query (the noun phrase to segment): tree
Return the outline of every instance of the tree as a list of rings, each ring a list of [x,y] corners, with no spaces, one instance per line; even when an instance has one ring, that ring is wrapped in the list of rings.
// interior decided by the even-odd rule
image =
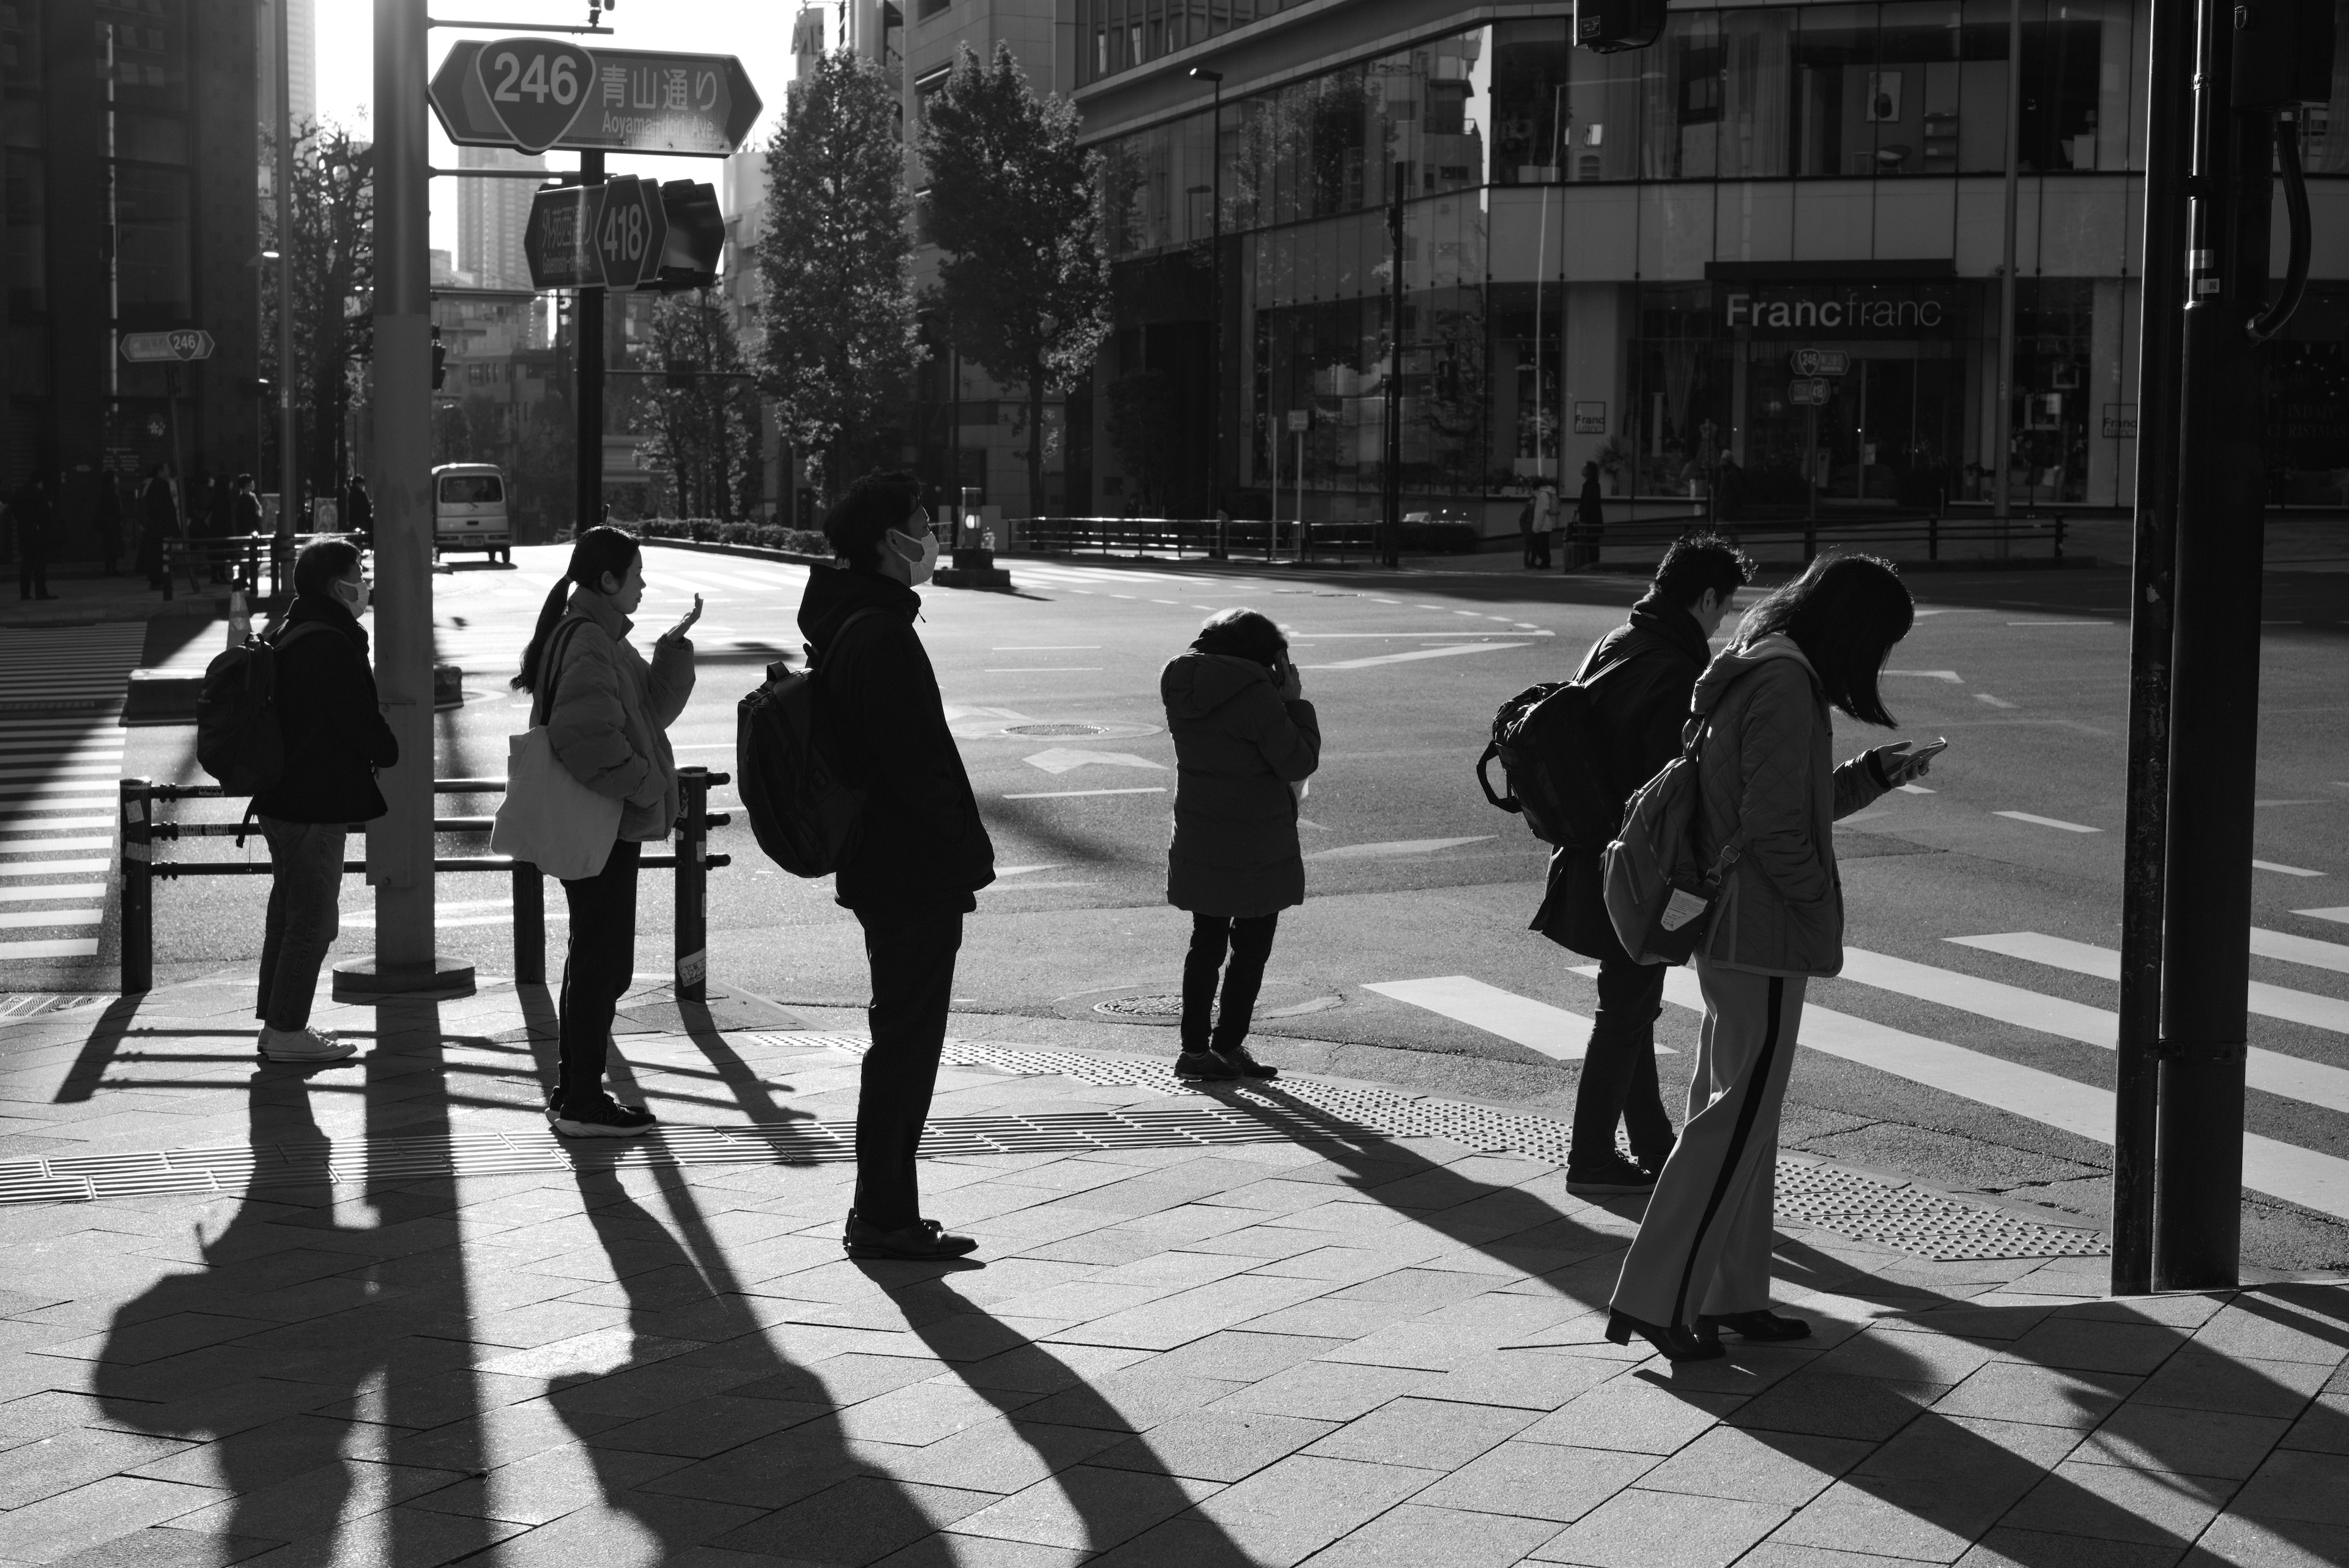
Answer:
[[[306,476],[313,493],[339,493],[347,474],[343,432],[358,389],[359,367],[372,357],[372,317],[367,306],[373,288],[372,148],[333,123],[303,126],[294,151],[291,241],[281,244],[274,200],[263,202],[263,244],[290,257],[295,376],[294,391],[297,451],[305,452]],[[277,328],[275,288],[264,286],[264,359],[274,364]],[[273,461],[276,433],[274,416],[269,423]]]
[[[655,454],[673,473],[677,514],[730,520],[746,517],[758,499],[761,482],[758,396],[742,375],[745,364],[724,310],[704,291],[664,296],[654,306],[647,354],[647,367],[664,373],[646,378],[644,405],[636,427],[652,435]]]
[[[883,416],[895,404],[922,353],[910,270],[909,212],[895,129],[896,88],[876,65],[843,49],[821,58],[798,88],[767,152],[771,222],[755,250],[761,288],[759,384],[776,408],[782,432],[794,445],[816,454],[823,490],[832,495],[895,447]]]
[[[988,67],[965,45],[945,83],[931,99],[918,146],[929,179],[928,233],[947,254],[932,300],[955,347],[1002,383],[1026,385],[1030,506],[1043,511],[1044,400],[1048,391],[1064,391],[1087,368],[1108,330],[1109,279],[1101,245],[1096,196],[1099,159],[1078,144],[1078,111],[1057,95],[1037,99],[1008,44],[999,42]]]

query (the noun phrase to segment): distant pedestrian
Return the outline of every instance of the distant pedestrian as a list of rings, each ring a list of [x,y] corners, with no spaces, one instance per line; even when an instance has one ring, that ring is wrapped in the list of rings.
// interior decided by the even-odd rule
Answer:
[[[354,473],[348,482],[344,523],[345,530],[357,535],[363,547],[372,548],[373,511],[371,496],[363,477]],[[290,531],[290,524],[281,523],[281,531]]]
[[[94,530],[103,562],[103,575],[109,578],[119,575],[123,548],[126,516],[119,481],[113,472],[101,471],[97,477],[98,498],[93,518]]]
[[[181,538],[179,504],[169,462],[158,462],[152,466],[140,495],[141,532],[137,566],[147,576],[151,587],[161,588],[166,585],[171,567],[170,545]]]
[[[230,496],[231,515],[230,533],[242,541],[264,533],[264,516],[255,487],[254,476],[249,472],[239,472],[233,480]],[[257,558],[258,545],[244,545],[239,548],[255,550]]]
[[[638,875],[643,844],[667,838],[682,809],[676,766],[666,731],[682,714],[695,684],[694,649],[688,634],[701,613],[700,597],[678,624],[657,639],[649,666],[627,639],[646,587],[639,542],[623,530],[600,526],[585,530],[574,544],[568,566],[545,598],[513,685],[533,695],[530,723],[546,725],[556,759],[572,776],[595,793],[623,802],[616,839],[601,873],[563,882],[569,915],[569,941],[559,1000],[558,1080],[547,1097],[547,1114],[556,1133],[571,1137],[637,1136],[652,1130],[657,1119],[648,1109],[616,1103],[603,1084],[616,1009],[633,978]]]
[[[310,1025],[318,972],[337,934],[347,826],[378,819],[388,810],[374,775],[398,760],[398,742],[381,713],[368,654],[369,637],[357,619],[367,610],[369,589],[358,552],[345,542],[322,541],[304,551],[294,567],[295,600],[277,633],[274,704],[284,736],[285,768],[277,783],[257,793],[252,805],[271,854],[273,877],[259,971],[256,1012],[263,1022],[258,1051],[271,1062],[322,1063],[349,1057],[357,1048]]]
[[[1825,556],[1747,611],[1733,644],[1710,664],[1692,692],[1700,801],[1691,835],[1699,862],[1731,861],[1692,959],[1706,1007],[1686,1123],[1657,1183],[1615,1289],[1606,1336],[1620,1345],[1637,1332],[1671,1360],[1718,1356],[1720,1331],[1771,1342],[1807,1337],[1808,1323],[1770,1312],[1773,1185],[1778,1126],[1809,977],[1836,975],[1843,965],[1843,909],[1831,825],[1926,771],[1930,753],[1911,755],[1905,742],[1878,747],[1836,766],[1830,708],[1866,723],[1892,726],[1878,689],[1887,656],[1912,626],[1913,601],[1891,565],[1869,556]]]
[[[1521,538],[1521,566],[1527,570],[1535,566],[1533,535],[1533,524],[1536,508],[1535,497],[1530,492],[1518,511],[1517,522]]]
[[[1599,564],[1605,525],[1603,502],[1599,489],[1599,465],[1594,461],[1586,462],[1582,471],[1582,483],[1563,563],[1563,570],[1578,570]]]
[[[1551,545],[1558,517],[1558,503],[1556,488],[1546,480],[1537,483],[1532,498],[1531,541],[1532,564],[1536,568],[1547,570],[1551,565]]]
[[[1662,1006],[1666,968],[1635,961],[1622,948],[1606,910],[1599,853],[1559,846],[1551,856],[1547,892],[1531,927],[1572,951],[1599,961],[1598,1007],[1578,1087],[1567,1179],[1569,1191],[1580,1195],[1640,1193],[1652,1189],[1675,1137],[1661,1101],[1654,1054],[1653,1026]],[[1680,752],[1692,690],[1712,655],[1708,640],[1731,608],[1735,593],[1751,579],[1754,563],[1735,546],[1714,535],[1699,535],[1677,540],[1665,554],[1648,592],[1632,607],[1627,620],[1591,647],[1575,679],[1590,683],[1606,778],[1615,797],[1624,801]],[[1619,1119],[1629,1132],[1629,1159],[1616,1147]]]
[[[36,469],[9,501],[9,511],[15,525],[19,563],[20,600],[49,600],[57,597],[49,592],[47,576],[48,559],[57,529],[57,481],[51,473]]]
[[[975,893],[995,881],[994,851],[947,721],[934,670],[914,625],[939,550],[916,479],[905,473],[873,473],[857,480],[824,517],[823,531],[841,565],[812,570],[797,619],[817,670],[815,716],[843,775],[865,794],[862,836],[836,873],[834,899],[854,913],[862,929],[871,975],[870,1049],[863,1060],[856,1126],[857,1176],[843,1245],[852,1258],[947,1259],[968,1253],[978,1243],[921,1213],[916,1162],[943,1048],[964,918],[976,909]]]
[[[1191,645],[1161,672],[1161,691],[1176,752],[1178,774],[1166,900],[1192,914],[1192,935],[1185,964],[1178,1076],[1194,1079],[1272,1078],[1277,1071],[1255,1059],[1245,1044],[1281,910],[1304,901],[1304,877],[1298,828],[1302,785],[1319,767],[1320,737],[1315,708],[1302,698],[1301,679],[1277,623],[1252,608],[1231,608],[1210,616]],[[1220,1013],[1215,1008],[1219,971],[1222,978]]]

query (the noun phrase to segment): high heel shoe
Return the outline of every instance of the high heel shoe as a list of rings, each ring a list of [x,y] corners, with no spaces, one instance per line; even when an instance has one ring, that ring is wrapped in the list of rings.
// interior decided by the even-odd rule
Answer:
[[[1799,1318],[1776,1314],[1766,1308],[1744,1313],[1716,1315],[1699,1315],[1698,1326],[1699,1333],[1716,1341],[1723,1329],[1736,1334],[1745,1340],[1758,1342],[1783,1342],[1808,1338],[1812,1331],[1808,1322]]]
[[[1711,1359],[1725,1354],[1717,1338],[1701,1338],[1688,1328],[1677,1324],[1665,1326],[1654,1325],[1611,1308],[1604,1335],[1610,1343],[1626,1345],[1634,1332],[1649,1341],[1656,1352],[1673,1363]]]

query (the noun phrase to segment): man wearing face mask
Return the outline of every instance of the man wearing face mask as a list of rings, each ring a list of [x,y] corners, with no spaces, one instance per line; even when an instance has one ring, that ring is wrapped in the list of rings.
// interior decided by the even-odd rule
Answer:
[[[273,877],[259,975],[260,1054],[272,1062],[321,1063],[350,1056],[356,1048],[308,1025],[322,961],[338,934],[339,896],[348,825],[379,818],[388,809],[374,775],[398,761],[398,742],[382,715],[368,657],[368,636],[357,619],[367,609],[369,587],[357,547],[346,540],[327,537],[306,545],[295,564],[295,602],[272,639],[276,648],[274,704],[284,739],[285,765],[278,782],[255,794],[254,807],[271,855]]]
[[[835,898],[864,927],[874,994],[868,1014],[873,1044],[863,1063],[857,1127],[858,1179],[843,1240],[850,1256],[924,1259],[959,1257],[977,1245],[921,1215],[915,1163],[940,1059],[964,916],[976,909],[975,892],[995,880],[992,846],[947,720],[935,674],[914,625],[922,602],[913,589],[929,581],[938,553],[916,479],[905,473],[873,473],[854,483],[824,520],[839,568],[812,571],[798,618],[816,669],[816,723],[843,774],[865,794],[861,837],[836,871]]]

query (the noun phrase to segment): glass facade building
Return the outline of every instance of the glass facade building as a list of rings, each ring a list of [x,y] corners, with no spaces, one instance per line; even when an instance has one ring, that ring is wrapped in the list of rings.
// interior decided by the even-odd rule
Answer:
[[[2015,340],[2010,456],[2017,503],[2113,507],[2131,501],[2147,6],[2143,0],[2022,0],[2020,57],[2010,57],[2011,0],[1674,8],[1654,47],[1603,56],[1570,47],[1570,11],[1521,6],[1445,18],[1379,0],[1331,8],[1225,10],[1173,0],[1080,0],[1081,109],[1102,161],[1102,218],[1117,273],[1120,330],[1094,375],[1094,479],[1101,510],[1206,511],[1218,493],[1261,515],[1278,470],[1282,515],[1374,516],[1388,398],[1400,399],[1408,508],[1456,510],[1509,533],[1526,484],[1599,462],[1610,493],[1674,499],[1713,492],[1724,508],[1916,507],[1986,501],[2003,428],[1997,395],[2010,94],[2016,95]],[[2311,300],[2272,357],[2271,491],[2280,503],[2349,504],[2349,410],[2340,351],[2349,307],[2349,26],[2333,101],[2302,125],[2318,240]],[[1179,410],[1214,399],[1220,417],[1133,418],[1155,400]]]

